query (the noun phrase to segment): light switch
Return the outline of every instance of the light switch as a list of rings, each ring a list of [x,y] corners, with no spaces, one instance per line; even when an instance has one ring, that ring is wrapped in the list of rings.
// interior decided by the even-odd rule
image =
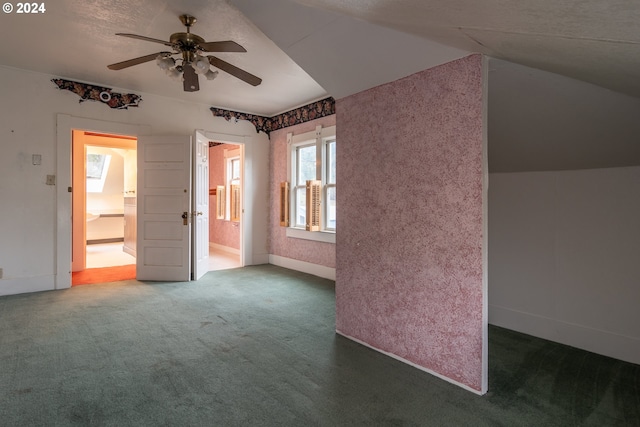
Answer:
[[[32,157],[32,164],[35,165],[41,165],[42,157],[40,154],[33,154]]]

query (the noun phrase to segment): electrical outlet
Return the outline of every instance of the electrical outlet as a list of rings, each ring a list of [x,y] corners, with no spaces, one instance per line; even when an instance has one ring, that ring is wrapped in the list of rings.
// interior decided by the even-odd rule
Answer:
[[[47,175],[46,180],[46,185],[55,185],[55,175]]]

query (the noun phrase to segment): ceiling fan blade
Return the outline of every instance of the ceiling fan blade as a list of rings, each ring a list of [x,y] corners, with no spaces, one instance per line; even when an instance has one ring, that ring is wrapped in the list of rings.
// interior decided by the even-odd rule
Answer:
[[[189,64],[183,65],[184,91],[189,92],[194,92],[199,90],[199,83],[198,76],[195,72],[194,68]]]
[[[216,42],[207,42],[199,44],[200,49],[206,52],[246,52],[246,49],[237,43],[233,41],[218,41]]]
[[[112,70],[119,70],[143,63],[151,61],[157,58],[158,54],[159,55],[171,54],[168,52],[159,52],[136,58],[132,59],[113,64],[109,65],[108,64],[108,68]]]
[[[249,84],[253,86],[257,86],[261,84],[262,79],[239,68],[231,64],[216,57],[212,56],[208,56],[210,64],[219,69],[226,72],[239,79],[244,81]]]
[[[148,37],[134,34],[124,33],[116,33],[116,35],[121,36],[137,39],[153,42],[163,44],[170,47],[174,47],[174,44],[170,42],[158,39]]]

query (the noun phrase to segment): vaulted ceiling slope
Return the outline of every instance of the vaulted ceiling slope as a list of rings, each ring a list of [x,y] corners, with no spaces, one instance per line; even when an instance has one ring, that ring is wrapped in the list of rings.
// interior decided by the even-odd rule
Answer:
[[[490,172],[551,171],[633,166],[640,165],[640,98],[626,95],[575,79],[501,60],[491,59],[489,63],[488,124],[488,155]]]
[[[470,52],[441,44],[425,38],[375,24],[338,12],[311,7],[288,0],[231,0],[234,5],[256,24],[260,29],[334,97],[338,99],[468,55]]]
[[[640,97],[640,2],[631,0],[417,0],[294,0],[299,3],[327,12],[332,12],[422,37],[462,50],[483,53],[493,57],[560,74],[630,95]],[[386,52],[380,50],[380,59],[384,60]]]

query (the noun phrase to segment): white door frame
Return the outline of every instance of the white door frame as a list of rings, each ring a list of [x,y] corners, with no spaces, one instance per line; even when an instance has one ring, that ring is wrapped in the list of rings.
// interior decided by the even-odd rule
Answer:
[[[72,215],[72,235],[77,232],[82,238],[78,244],[78,235],[72,243],[72,270],[79,271],[86,269],[86,233],[87,225],[86,221],[87,199],[86,179],[77,177],[74,183],[72,179],[72,187],[76,187],[71,195],[72,201],[72,207],[75,211]],[[100,147],[132,149],[136,149],[137,142],[133,142],[128,138],[119,139],[111,138],[109,134],[99,135],[85,135],[85,130],[74,129],[72,140],[72,170],[77,170],[81,162],[86,167],[87,160],[86,155],[87,147]],[[78,215],[81,210],[81,217]]]
[[[245,203],[248,199],[246,196],[247,192],[247,180],[249,172],[245,166],[245,162],[246,138],[243,136],[218,133],[199,130],[197,131],[210,140],[227,144],[238,145],[240,149],[241,163],[241,187],[240,191],[241,197],[241,210],[242,214],[240,222],[240,267],[252,264],[251,253],[252,255],[252,237],[250,224],[252,216],[252,205]]]
[[[57,126],[56,168],[55,173],[57,178],[56,187],[56,227],[54,260],[55,266],[54,289],[63,289],[71,287],[71,194],[68,189],[72,187],[71,177],[72,169],[72,129],[78,129],[93,132],[119,135],[136,136],[151,134],[151,127],[147,125],[136,125],[103,121],[99,120],[76,117],[64,114],[58,114],[56,118]]]

